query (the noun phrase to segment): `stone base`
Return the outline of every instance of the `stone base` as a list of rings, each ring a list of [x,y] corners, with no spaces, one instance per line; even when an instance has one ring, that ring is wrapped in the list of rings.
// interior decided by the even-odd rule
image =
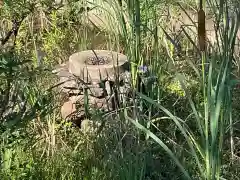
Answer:
[[[115,97],[118,95],[113,91],[113,87],[116,82],[121,82],[119,86],[122,92],[124,90],[125,83],[130,79],[126,78],[130,73],[128,73],[128,65],[127,58],[125,55],[115,52],[103,50],[96,50],[92,51],[90,50],[88,51],[84,51],[71,55],[68,62],[65,64],[57,66],[53,73],[55,73],[59,78],[60,83],[59,88],[60,91],[68,95],[68,99],[61,108],[61,114],[64,119],[73,121],[79,124],[85,118],[84,106],[86,105],[85,102],[84,97],[87,96],[87,105],[91,108],[93,108],[104,111],[109,111],[115,109],[115,104],[119,104]],[[87,81],[81,73],[86,74],[86,67],[89,72]],[[118,76],[115,76],[117,72]],[[116,68],[118,70],[115,72]]]

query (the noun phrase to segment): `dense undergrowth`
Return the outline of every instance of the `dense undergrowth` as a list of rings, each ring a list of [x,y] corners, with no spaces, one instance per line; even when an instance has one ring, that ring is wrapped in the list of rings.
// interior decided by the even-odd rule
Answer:
[[[215,36],[221,39],[212,47],[208,47],[206,51],[199,51],[197,38],[190,31],[183,29],[181,35],[174,31],[174,24],[172,20],[179,16],[179,12],[186,10],[199,9],[199,2],[191,1],[184,1],[180,3],[176,1],[138,0],[97,0],[92,1],[78,0],[59,1],[37,0],[5,0],[0,5],[0,38],[1,42],[0,57],[0,116],[1,122],[0,127],[1,141],[0,145],[1,157],[0,179],[53,179],[114,180],[205,179],[209,180],[220,179],[240,179],[240,145],[239,104],[240,90],[238,85],[239,63],[239,54],[235,53],[240,47],[235,45],[240,21],[240,5],[238,1],[229,0],[225,1],[210,0],[202,3],[207,6],[208,13],[212,13],[217,27]],[[89,109],[92,121],[101,122],[104,128],[95,133],[86,133],[71,123],[61,119],[59,108],[63,100],[56,90],[57,79],[51,72],[55,65],[65,62],[72,53],[88,49],[106,49],[122,52],[127,55],[131,66],[132,87],[133,93],[130,99],[122,99],[121,107],[113,112],[105,114],[94,109]],[[101,25],[96,22],[88,22],[91,10],[98,13],[105,18],[105,24]],[[139,91],[138,75],[143,75],[156,81],[145,84],[145,92]],[[147,68],[146,72],[141,72],[143,66]]]

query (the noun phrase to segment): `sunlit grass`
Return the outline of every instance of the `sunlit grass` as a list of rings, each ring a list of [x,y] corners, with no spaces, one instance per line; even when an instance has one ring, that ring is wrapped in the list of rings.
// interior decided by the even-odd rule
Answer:
[[[180,177],[184,179],[206,179],[210,180],[226,178],[222,169],[228,169],[231,178],[238,174],[230,172],[231,166],[223,167],[223,156],[230,153],[232,157],[227,163],[232,163],[234,158],[233,130],[232,105],[232,87],[239,82],[232,79],[233,65],[233,45],[239,25],[239,7],[235,7],[236,15],[231,21],[227,21],[230,3],[220,1],[220,8],[216,8],[217,1],[208,1],[210,8],[214,13],[216,19],[220,18],[220,28],[215,33],[220,41],[211,50],[211,57],[208,51],[199,54],[199,50],[190,58],[187,48],[199,48],[194,36],[187,31],[183,33],[183,40],[178,44],[171,33],[172,25],[170,21],[166,16],[168,11],[170,19],[178,16],[178,10],[193,6],[197,7],[199,2],[187,1],[181,2],[181,9],[175,1],[137,0],[99,0],[89,1],[84,0],[76,2],[70,1],[59,10],[46,10],[52,3],[42,5],[37,1],[37,6],[34,12],[30,13],[22,25],[17,40],[18,55],[29,57],[33,61],[30,68],[37,68],[36,50],[38,45],[46,52],[46,57],[42,60],[44,66],[60,63],[67,60],[69,55],[75,51],[89,49],[106,48],[110,50],[123,51],[127,56],[130,63],[132,97],[122,96],[123,102],[119,108],[104,115],[97,111],[91,119],[98,121],[103,121],[107,123],[96,137],[94,134],[84,134],[70,123],[61,119],[58,109],[52,110],[60,104],[58,95],[45,93],[45,89],[40,84],[46,85],[48,89],[53,80],[43,75],[29,84],[25,81],[20,81],[13,86],[23,88],[30,110],[26,119],[27,125],[12,132],[6,131],[6,126],[1,126],[1,138],[0,151],[2,151],[0,176],[4,179],[97,179],[105,180],[114,179],[118,180],[133,179],[176,179]],[[8,7],[4,9],[5,15],[0,14],[10,27],[12,15],[18,8],[7,3]],[[145,92],[141,92],[139,76],[149,80],[145,87]],[[230,134],[231,141],[230,150],[225,148],[226,132]],[[93,8],[92,12],[80,11],[80,7]],[[95,14],[95,22],[88,22],[91,13]],[[173,79],[178,79],[177,85],[168,86]],[[35,23],[39,19],[41,28],[35,30]],[[6,70],[5,65],[1,61],[1,72]],[[4,26],[1,31],[7,32],[8,27]],[[191,75],[186,80],[184,72]],[[83,23],[90,23],[90,28]],[[13,68],[18,73],[22,70]],[[182,101],[188,99],[188,104]],[[179,51],[181,45],[183,53]],[[153,162],[156,158],[159,163]],[[103,18],[103,23],[98,18]],[[6,68],[11,71],[11,66]],[[191,84],[195,90],[191,87],[187,83]]]
[[[183,76],[177,75],[187,96],[195,117],[195,122],[198,128],[198,132],[193,132],[186,123],[181,123],[178,118],[160,104],[157,103],[152,99],[142,94],[139,94],[140,97],[162,110],[167,115],[171,118],[179,129],[186,140],[192,156],[197,164],[199,176],[203,179],[220,179],[221,175],[221,166],[223,143],[227,125],[231,124],[231,97],[232,81],[231,77],[232,67],[234,48],[234,44],[239,25],[239,20],[234,21],[234,18],[229,17],[229,5],[226,1],[220,4],[220,10],[219,12],[214,11],[216,15],[219,13],[220,17],[219,22],[223,22],[224,25],[216,31],[216,38],[221,37],[221,41],[218,41],[218,49],[213,51],[213,58],[210,58],[204,51],[201,55],[202,63],[202,82],[201,80],[204,102],[204,110],[197,109],[192,99],[183,82],[184,82]],[[137,128],[143,131],[156,141],[169,155],[176,163],[188,179],[192,178],[164,142],[139,123],[139,120],[136,116],[135,119],[130,118],[126,110],[125,115]],[[239,19],[239,10],[237,6],[235,9],[235,17]],[[215,1],[210,7],[213,11],[217,5]],[[220,62],[220,69],[217,68],[215,62]],[[230,18],[232,23],[230,25],[228,19]],[[206,64],[210,64],[207,71]],[[219,28],[219,24],[215,25]]]

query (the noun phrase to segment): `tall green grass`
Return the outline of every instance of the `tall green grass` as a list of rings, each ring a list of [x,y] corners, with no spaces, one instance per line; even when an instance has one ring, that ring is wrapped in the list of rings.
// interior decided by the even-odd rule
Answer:
[[[131,66],[132,88],[134,92],[134,104],[129,103],[129,98],[125,99],[123,107],[104,115],[97,113],[93,119],[107,121],[106,125],[98,136],[85,135],[78,129],[74,129],[70,123],[62,121],[57,110],[52,112],[54,106],[58,104],[49,92],[40,87],[43,83],[48,85],[53,79],[48,79],[49,75],[43,76],[43,72],[37,78],[31,74],[23,75],[32,78],[31,82],[19,78],[26,69],[17,68],[11,64],[16,60],[6,59],[0,61],[4,76],[1,76],[1,82],[7,83],[8,76],[12,76],[9,70],[14,70],[14,77],[19,77],[11,83],[20,87],[20,91],[26,98],[28,110],[26,116],[19,111],[6,117],[4,121],[15,119],[19,122],[32,122],[12,133],[7,132],[1,134],[2,140],[0,146],[2,154],[0,176],[4,179],[93,179],[138,179],[220,179],[222,174],[222,164],[227,127],[230,127],[230,135],[233,135],[231,111],[232,86],[236,83],[232,79],[232,56],[233,44],[239,24],[239,15],[233,18],[230,25],[227,20],[229,3],[220,1],[220,9],[215,7],[218,1],[209,1],[210,10],[214,10],[216,19],[220,19],[219,23],[224,24],[215,32],[220,40],[212,51],[211,58],[207,52],[203,52],[200,59],[201,63],[201,70],[196,65],[194,68],[200,78],[201,88],[197,94],[203,94],[203,101],[196,101],[185,83],[185,77],[181,74],[176,73],[191,107],[192,112],[186,119],[182,112],[172,112],[172,108],[166,108],[165,104],[172,102],[168,99],[163,102],[163,89],[165,85],[165,77],[174,76],[169,72],[175,72],[176,67],[174,50],[175,46],[164,29],[168,26],[161,15],[163,5],[154,0],[123,0],[103,1],[99,0],[90,3],[98,11],[106,13],[104,16],[108,21],[106,29],[110,29],[114,32],[100,32],[107,35],[106,48],[118,50],[123,46]],[[41,12],[40,20],[48,22],[43,31],[33,31],[34,18],[30,14],[20,34],[18,48],[23,51],[30,47],[34,50],[37,41],[43,37],[43,46],[48,53],[46,61],[54,63],[74,51],[92,48],[92,40],[97,39],[97,34],[102,29],[95,27],[97,31],[89,32],[85,26],[80,30],[78,25],[88,16],[87,12],[79,13],[78,8],[88,1],[83,0],[78,2],[71,2],[61,11]],[[156,83],[149,82],[145,94],[136,91],[140,83],[138,77],[142,75],[142,66],[148,66],[148,71],[144,75],[151,79],[157,78]],[[25,39],[25,32],[30,32],[31,38]],[[155,119],[160,121],[161,128],[154,124]],[[21,41],[28,42],[28,46],[21,46]],[[74,17],[68,17],[71,11],[76,13]],[[38,40],[34,39],[34,33],[39,33]],[[168,70],[169,64],[173,64],[173,69]],[[139,129],[146,135],[142,138]],[[11,126],[4,126],[3,131]],[[240,12],[235,6],[236,14]],[[160,132],[152,131],[158,128]],[[232,143],[232,153],[235,148]],[[156,158],[158,163],[152,162]],[[181,172],[175,169],[176,165]],[[166,153],[171,159],[166,157]]]
[[[139,97],[158,108],[168,116],[173,121],[180,131],[182,136],[185,138],[188,149],[198,168],[198,178],[212,180],[221,178],[221,168],[222,162],[224,141],[226,137],[225,133],[229,124],[231,128],[232,121],[231,117],[232,89],[234,82],[231,75],[232,71],[234,46],[239,25],[239,7],[235,6],[233,8],[232,14],[230,17],[230,10],[231,2],[215,1],[209,1],[208,6],[215,15],[216,21],[216,27],[220,27],[216,31],[217,43],[210,56],[206,51],[201,53],[202,66],[201,73],[201,90],[203,93],[203,107],[195,104],[188,91],[184,82],[184,76],[178,74],[177,76],[185,92],[188,99],[194,115],[194,122],[197,126],[197,130],[190,128],[187,122],[174,115],[168,110],[154,100],[138,92]],[[139,117],[135,115],[134,119],[131,118],[125,109],[125,117],[129,120],[139,129],[143,131],[159,144],[175,162],[188,180],[194,178],[188,173],[188,169],[182,165],[173,152],[169,149],[165,143],[147,128],[139,123]],[[139,42],[140,38],[139,32],[141,21],[139,13],[140,6],[139,1],[128,2],[128,9],[134,15],[132,19],[132,27],[135,31],[136,35],[136,40],[134,44],[136,49],[130,49],[129,58],[141,62],[141,58],[139,58],[139,50],[141,46]],[[135,74],[135,69],[132,69],[133,74]],[[129,37],[126,33],[125,38]]]

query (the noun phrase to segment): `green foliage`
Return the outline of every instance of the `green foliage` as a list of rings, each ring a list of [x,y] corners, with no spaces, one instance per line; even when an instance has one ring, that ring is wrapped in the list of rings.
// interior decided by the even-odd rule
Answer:
[[[51,179],[118,180],[193,179],[239,179],[239,162],[236,157],[238,144],[234,144],[239,135],[234,126],[240,124],[235,120],[239,119],[238,93],[231,94],[233,87],[238,81],[234,80],[232,75],[234,63],[232,56],[233,45],[239,25],[239,15],[228,25],[227,17],[229,12],[230,2],[220,2],[220,9],[216,8],[216,1],[209,1],[209,6],[223,26],[217,31],[217,35],[223,39],[212,49],[211,54],[202,54],[200,59],[197,53],[191,55],[182,53],[180,58],[171,34],[168,30],[172,28],[170,23],[164,17],[168,6],[171,17],[178,16],[179,7],[177,1],[137,0],[122,0],[122,5],[116,0],[77,1],[69,0],[58,4],[54,1],[44,0],[33,1],[29,0],[13,1],[4,1],[4,5],[0,10],[0,39],[2,40],[11,29],[13,25],[12,20],[22,21],[16,38],[11,37],[5,46],[1,46],[0,63],[0,133],[1,137],[0,146],[1,155],[0,160],[1,165],[0,174],[1,179]],[[62,102],[62,97],[57,94],[53,87],[56,79],[47,68],[66,61],[72,52],[88,49],[107,48],[119,51],[122,47],[129,60],[131,67],[132,93],[130,97],[121,96],[123,102],[116,111],[104,113],[96,109],[85,107],[91,120],[102,123],[101,128],[97,133],[84,133],[81,129],[74,127],[72,123],[62,120],[58,108]],[[88,18],[87,10],[92,9],[106,18],[105,28],[91,24],[89,28],[85,23]],[[180,41],[183,52],[187,52],[189,45],[194,46],[185,35]],[[196,7],[196,1],[185,1],[180,4],[185,8]],[[16,43],[13,50],[9,50],[15,39]],[[239,13],[239,8],[235,4],[235,12]]]

